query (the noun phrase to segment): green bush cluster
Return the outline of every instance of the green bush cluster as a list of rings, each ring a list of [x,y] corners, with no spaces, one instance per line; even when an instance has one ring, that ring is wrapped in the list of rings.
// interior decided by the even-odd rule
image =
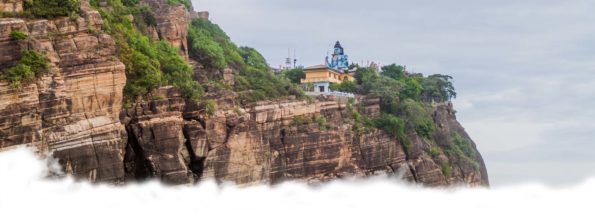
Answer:
[[[455,132],[451,136],[453,140],[452,144],[447,146],[445,149],[446,154],[468,162],[476,169],[479,169],[479,164],[475,161],[476,153],[472,146],[470,141],[459,134]]]
[[[164,41],[154,41],[139,31],[138,25],[129,20],[126,16],[132,14],[146,13],[148,9],[144,6],[136,5],[136,1],[126,1],[126,6],[121,0],[108,0],[111,10],[98,9],[104,19],[104,28],[113,36],[118,47],[118,58],[126,65],[127,83],[124,92],[127,100],[133,100],[139,96],[144,96],[161,86],[166,85],[172,85],[177,88],[181,89],[187,99],[198,100],[203,94],[202,86],[192,79],[193,71],[186,61],[178,54],[178,50],[174,48]]]
[[[373,121],[375,127],[383,130],[390,134],[393,134],[403,145],[408,152],[411,143],[407,135],[406,121],[399,117],[391,114],[384,114],[379,118]]]
[[[180,4],[185,6],[188,10],[189,9],[193,6],[192,5],[190,1],[191,0],[169,0],[166,2],[170,5],[180,5]],[[131,1],[139,1],[137,0],[128,0]]]
[[[422,101],[429,102],[442,102],[451,100],[457,96],[453,83],[450,81],[453,79],[451,76],[439,74],[435,74],[423,79],[421,83],[423,90],[420,96]]]
[[[456,98],[456,92],[452,81],[452,77],[447,75],[436,74],[425,77],[421,74],[410,74],[406,72],[404,66],[393,64],[382,67],[381,72],[377,74],[375,71],[369,68],[359,68],[356,72],[355,77],[358,83],[363,86],[363,94],[372,94],[381,97],[385,105],[392,106],[389,104],[397,103],[401,100],[410,99],[417,101],[430,102],[444,102]]]
[[[18,89],[24,84],[29,83],[33,81],[40,76],[49,69],[49,59],[44,55],[35,51],[29,50],[25,50],[21,52],[22,56],[16,65],[0,72],[0,79],[9,82],[10,86],[14,89]]]
[[[195,59],[204,65],[212,68],[221,69],[228,67],[239,70],[244,66],[244,60],[240,54],[239,49],[219,26],[210,22],[209,20],[198,18],[192,20],[189,29],[189,34],[188,38],[190,55]]]
[[[303,125],[305,124],[309,124],[312,120],[311,118],[303,115],[299,115],[301,116],[297,116],[293,117],[292,122],[291,124],[295,126]]]
[[[283,72],[283,76],[293,83],[296,84],[300,84],[302,79],[306,78],[305,77],[305,73],[303,69],[304,68],[299,67],[298,68],[294,68],[292,69],[286,70]]]
[[[351,81],[345,80],[338,84],[334,83],[331,83],[330,88],[331,90],[335,91],[351,93],[356,93],[357,89],[357,83],[353,81]]]
[[[440,148],[438,147],[433,146],[430,148],[429,155],[433,158],[437,158],[440,154]]]
[[[242,101],[247,103],[290,95],[295,95],[299,97],[305,96],[299,87],[285,79],[274,75],[272,71],[264,58],[259,52],[252,48],[248,47],[237,47],[220,27],[207,20],[198,18],[193,20],[190,26],[188,39],[190,56],[208,68],[221,70],[228,67],[238,71],[235,80],[234,90],[242,93],[240,97]]]
[[[78,15],[80,8],[80,0],[25,0],[23,5],[25,14],[35,17],[47,18],[50,19],[63,16],[69,16]]]
[[[213,100],[207,100],[205,103],[204,108],[204,112],[209,116],[210,116],[214,115],[217,110],[217,103]]]
[[[434,123],[432,116],[432,112],[433,108],[430,106],[411,99],[406,99],[399,104],[393,112],[403,118],[407,121],[408,126],[414,128],[418,135],[426,138],[430,138],[435,128]]]
[[[319,129],[324,130],[328,129],[329,126],[328,126],[326,117],[321,115],[317,116],[316,116],[314,120],[318,125]]]
[[[24,40],[28,38],[28,35],[26,33],[19,31],[12,31],[10,34],[11,39],[16,40]]]
[[[452,175],[452,168],[449,164],[448,162],[444,161],[442,161],[440,165],[441,166],[441,170],[443,174],[446,178],[450,178]]]

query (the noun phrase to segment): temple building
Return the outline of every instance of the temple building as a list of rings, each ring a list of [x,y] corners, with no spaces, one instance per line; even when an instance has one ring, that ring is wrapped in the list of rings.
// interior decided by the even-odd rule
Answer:
[[[304,69],[305,74],[305,78],[300,81],[305,87],[307,91],[310,91],[322,93],[331,93],[330,87],[331,83],[340,83],[343,81],[354,81],[354,71],[349,71],[349,64],[348,55],[344,54],[344,50],[339,41],[337,41],[334,47],[334,51],[331,58],[327,56],[325,60],[326,65],[319,65],[308,67]]]

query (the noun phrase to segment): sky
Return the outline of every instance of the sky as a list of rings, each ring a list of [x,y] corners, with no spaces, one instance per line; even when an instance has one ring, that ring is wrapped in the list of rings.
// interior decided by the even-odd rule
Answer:
[[[213,22],[219,24],[238,45],[254,47],[266,57],[271,66],[276,67],[283,63],[289,48],[298,60],[298,64],[306,66],[321,64],[335,41],[340,40],[353,62],[366,63],[371,60],[384,65],[394,63],[405,65],[409,71],[430,74],[440,73],[453,76],[459,97],[454,101],[458,118],[476,143],[486,163],[492,185],[501,186],[529,182],[537,182],[555,186],[564,186],[584,182],[595,173],[595,72],[595,0],[552,1],[548,0],[503,0],[499,1],[479,0],[435,1],[425,0],[408,1],[398,0],[302,0],[298,1],[276,0],[193,0],[196,11],[209,11]]]

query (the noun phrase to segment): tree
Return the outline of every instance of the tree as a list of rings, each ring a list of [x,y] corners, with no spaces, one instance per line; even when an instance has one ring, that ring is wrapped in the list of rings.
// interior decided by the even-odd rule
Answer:
[[[420,100],[420,96],[422,92],[422,87],[417,78],[411,77],[404,77],[399,80],[399,82],[401,82],[403,87],[402,91],[400,95],[401,99],[411,99],[416,101]]]
[[[366,79],[367,80],[368,80],[374,76],[377,76],[376,71],[370,68],[358,68],[355,73],[355,77],[357,81],[357,84],[362,85]]]
[[[386,112],[391,113],[396,110],[396,107],[398,104],[401,92],[403,88],[403,84],[396,80],[383,76],[372,76],[364,81],[363,87],[365,92],[370,95],[375,96],[380,98],[381,105],[381,109]]]
[[[453,83],[450,81],[453,79],[451,76],[439,74],[434,74],[422,80],[421,84],[423,89],[421,95],[421,100],[425,102],[430,102],[434,101],[439,102],[449,101],[457,96]]]
[[[301,81],[301,79],[305,78],[305,73],[303,69],[304,68],[295,68],[293,69],[287,70],[283,73],[286,78],[289,79],[292,83],[299,84]]]
[[[389,77],[396,80],[400,79],[404,77],[406,72],[405,71],[405,67],[400,65],[392,64],[391,65],[383,66],[380,73],[381,75]]]

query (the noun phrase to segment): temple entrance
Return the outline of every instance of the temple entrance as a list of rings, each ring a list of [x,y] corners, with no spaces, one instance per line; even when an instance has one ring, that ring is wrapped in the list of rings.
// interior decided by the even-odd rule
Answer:
[[[325,92],[325,87],[323,86],[319,86],[319,92]]]

